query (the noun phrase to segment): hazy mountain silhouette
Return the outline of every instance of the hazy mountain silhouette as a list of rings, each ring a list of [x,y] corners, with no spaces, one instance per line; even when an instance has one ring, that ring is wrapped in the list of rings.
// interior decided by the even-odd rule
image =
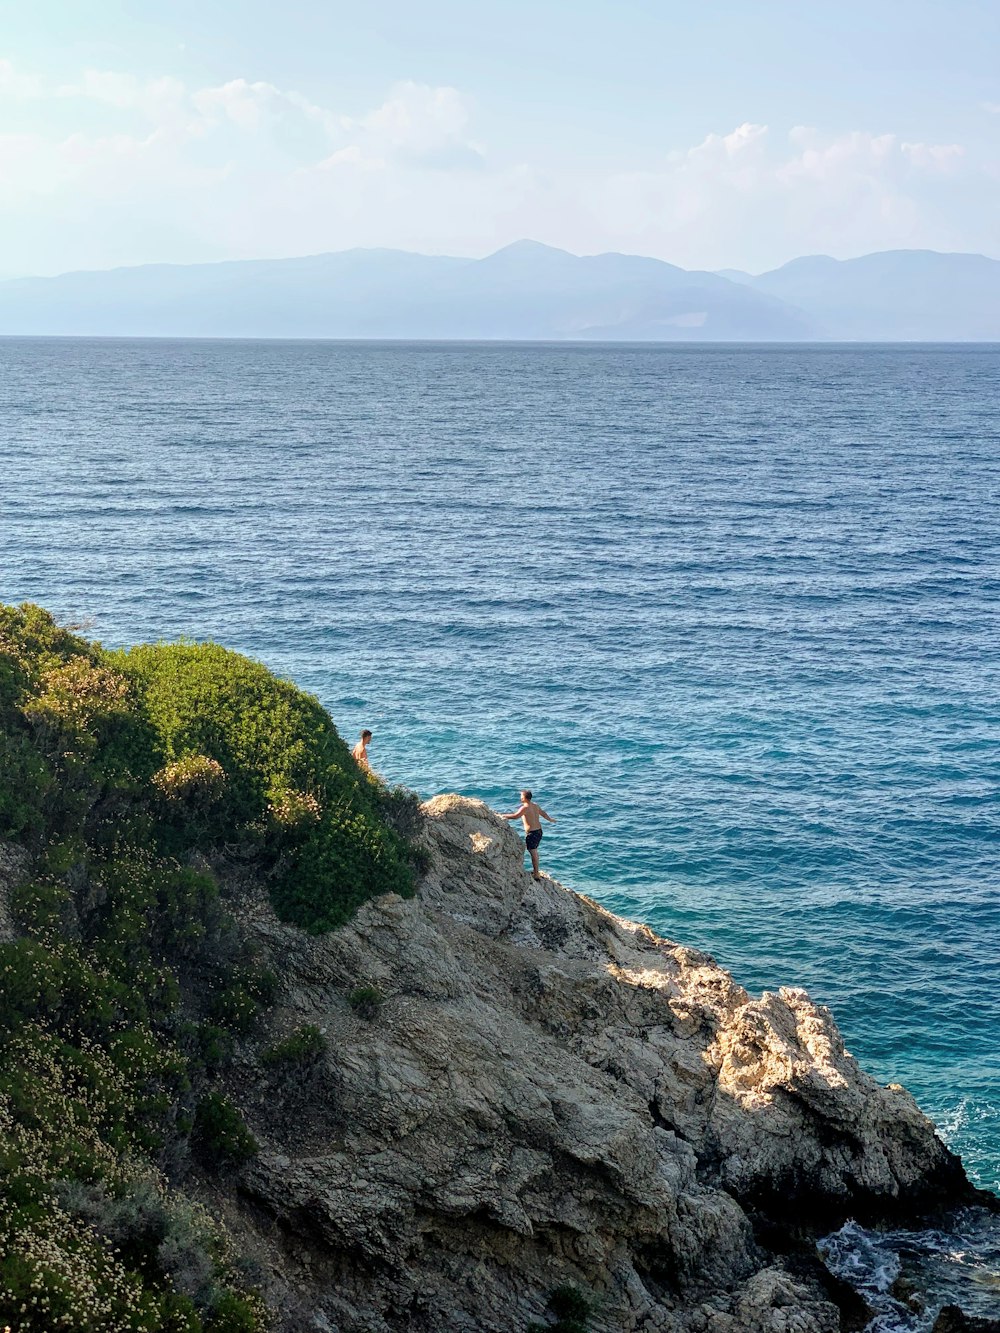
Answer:
[[[726,268],[728,269],[715,270],[717,274],[734,282],[745,284],[752,283],[755,276],[743,270]]]
[[[804,258],[757,277],[734,270],[717,273],[688,271],[656,259],[613,253],[581,257],[531,241],[519,241],[479,260],[378,249],[359,249],[300,258],[187,265],[151,265],[0,282],[0,334],[262,337],[673,340],[797,340],[834,337],[868,339],[1000,339],[1000,263],[978,256],[912,251],[889,252],[843,262],[823,257]]]
[[[771,294],[807,312],[828,337],[873,340],[1000,340],[1000,262],[981,255],[920,250],[901,250],[876,253],[842,262],[822,255],[797,259],[773,271],[748,279],[753,290]]]
[[[808,318],[779,299],[732,284],[714,274],[689,272],[658,260],[617,254],[580,257],[530,241],[520,241],[480,260],[419,255],[393,250],[354,250],[294,259],[187,265],[154,265],[0,282],[0,332],[10,334],[175,335],[374,338],[645,339],[789,339],[813,334]]]

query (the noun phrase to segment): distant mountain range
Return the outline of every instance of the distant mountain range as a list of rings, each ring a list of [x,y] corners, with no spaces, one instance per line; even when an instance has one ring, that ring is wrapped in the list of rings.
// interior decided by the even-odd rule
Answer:
[[[656,259],[613,253],[582,257],[528,240],[514,243],[483,259],[430,256],[384,249],[359,249],[300,258],[187,265],[152,265],[0,281],[0,334],[419,339],[557,339],[664,341],[752,341],[853,340],[1000,341],[1000,262],[979,255],[910,250],[882,252],[843,262],[821,255],[798,259],[768,273],[688,271]]]

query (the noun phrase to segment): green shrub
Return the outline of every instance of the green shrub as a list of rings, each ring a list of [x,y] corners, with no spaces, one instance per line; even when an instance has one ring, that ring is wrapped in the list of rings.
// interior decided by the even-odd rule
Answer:
[[[247,988],[237,983],[226,987],[216,993],[209,1009],[211,1018],[222,1027],[241,1034],[249,1033],[255,1025],[260,1015],[260,1006],[256,996]]]
[[[129,680],[111,665],[103,650],[62,630],[42,608],[26,605],[19,608],[0,606],[0,811],[0,823],[14,833],[35,838],[68,830],[78,835],[102,804],[104,817],[114,813],[108,800],[113,790],[131,791],[153,760],[152,734],[142,715]]]
[[[188,755],[183,758],[166,764],[153,775],[152,783],[164,799],[170,802],[192,806],[208,806],[221,798],[225,787],[225,773],[218,761],[203,755]]]
[[[155,957],[182,958],[196,954],[209,935],[217,935],[222,921],[217,907],[219,890],[212,876],[128,847],[115,858],[94,866],[91,872],[99,888],[83,923],[85,938],[99,943],[108,962],[133,964]]]
[[[21,711],[32,726],[43,754],[53,758],[71,753],[88,755],[98,747],[102,732],[108,726],[128,717],[131,712],[130,687],[126,677],[83,654],[74,654],[41,672],[39,689],[23,703]]]
[[[384,997],[382,993],[377,987],[370,985],[364,985],[354,989],[347,998],[351,1007],[361,1017],[370,1020],[377,1016],[384,1002]]]
[[[303,1025],[285,1038],[262,1051],[260,1057],[261,1063],[267,1067],[286,1065],[304,1065],[317,1061],[328,1049],[328,1041],[316,1025]]]
[[[274,870],[273,902],[281,918],[317,932],[342,925],[365,899],[384,892],[413,893],[413,870],[407,842],[389,823],[414,805],[411,795],[389,794],[360,774],[330,718],[316,700],[249,659],[212,644],[149,645],[111,654],[68,633],[37,607],[0,608],[0,836],[82,833],[89,845],[113,859],[124,844],[144,844],[178,855],[197,845],[255,844]]]
[[[420,810],[420,799],[417,793],[403,785],[395,785],[391,787],[380,786],[377,795],[379,807],[386,821],[398,832],[406,838],[411,838],[419,831],[422,821]]]
[[[221,1026],[239,1034],[247,1034],[253,1030],[264,1009],[273,1004],[277,987],[277,979],[271,971],[255,971],[248,969],[234,969],[216,992],[211,1002],[209,1012],[212,1019]]]
[[[412,874],[404,840],[385,824],[373,786],[361,779],[346,747],[320,703],[251,660],[213,644],[148,645],[107,657],[111,666],[129,680],[139,697],[165,763],[157,766],[158,775],[179,763],[212,760],[226,775],[205,827],[219,841],[271,828],[270,849],[277,858],[273,902],[282,918],[311,930],[326,930],[343,923],[366,898],[385,891],[412,893]]]
[[[593,1312],[593,1302],[578,1288],[570,1284],[565,1284],[557,1287],[550,1293],[549,1306],[551,1313],[561,1320],[574,1320],[584,1323],[590,1318]]]
[[[190,1303],[170,1292],[155,1292],[144,1288],[141,1278],[124,1267],[108,1241],[56,1210],[13,1235],[0,1250],[0,1326],[8,1325],[19,1333],[52,1333],[58,1329],[72,1329],[74,1333],[130,1333],[139,1329],[176,1333],[198,1333],[202,1325]]]
[[[71,836],[50,842],[43,850],[39,858],[39,863],[45,875],[54,878],[60,878],[74,876],[78,877],[86,872],[89,855],[87,845],[82,836]]]
[[[27,1020],[47,1018],[58,1014],[62,1003],[62,987],[63,969],[59,958],[42,944],[32,940],[20,939],[15,941],[0,943],[0,1027],[11,1030]]]
[[[528,1325],[526,1333],[587,1333],[595,1307],[594,1302],[576,1287],[570,1284],[565,1284],[555,1288],[550,1294],[548,1302],[548,1312],[552,1317],[554,1322],[543,1324],[535,1322]]]
[[[255,969],[251,974],[252,987],[262,1007],[269,1008],[276,1002],[280,989],[280,979],[274,971],[269,969]]]
[[[11,909],[16,919],[31,933],[43,937],[57,933],[66,923],[72,900],[68,886],[63,881],[46,879],[15,884],[9,895]]]
[[[238,1166],[252,1159],[258,1151],[258,1144],[239,1112],[229,1099],[220,1093],[210,1092],[200,1099],[196,1111],[191,1145],[198,1159],[205,1165],[212,1166],[227,1165]]]
[[[40,832],[45,824],[44,812],[55,778],[51,768],[26,735],[11,734],[0,729],[0,839],[9,839]]]
[[[305,792],[284,786],[277,786],[270,789],[267,810],[272,823],[280,830],[306,829],[321,822],[323,810],[319,797],[310,792]]]
[[[230,1033],[220,1026],[206,1022],[190,1025],[191,1049],[201,1068],[210,1075],[214,1074],[226,1064],[230,1058],[232,1050],[232,1038]]]
[[[259,1306],[255,1302],[228,1291],[222,1295],[205,1325],[206,1333],[255,1333],[259,1326]]]
[[[59,1208],[85,1222],[113,1248],[127,1270],[142,1274],[162,1287],[173,1287],[182,1308],[204,1320],[204,1329],[237,1329],[257,1333],[260,1303],[220,1285],[220,1276],[228,1258],[213,1221],[204,1208],[172,1193],[154,1173],[139,1173],[109,1184],[82,1185],[59,1181],[56,1191]],[[201,1330],[203,1326],[198,1320],[191,1326]]]

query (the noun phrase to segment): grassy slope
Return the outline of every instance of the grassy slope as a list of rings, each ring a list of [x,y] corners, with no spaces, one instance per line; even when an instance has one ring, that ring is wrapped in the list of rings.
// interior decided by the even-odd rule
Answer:
[[[411,852],[384,819],[390,796],[359,771],[320,704],[254,662],[213,645],[153,645],[112,654],[59,628],[42,609],[0,607],[0,838],[22,844],[28,868],[11,904],[23,934],[0,945],[0,1323],[20,1333],[162,1331],[245,1333],[266,1327],[266,1314],[219,1227],[173,1187],[191,1172],[230,1169],[255,1153],[253,1138],[219,1086],[230,1045],[252,1030],[276,982],[257,968],[236,934],[208,864],[221,855],[239,855],[267,876],[281,918],[313,931],[335,928],[374,893],[412,891]]]

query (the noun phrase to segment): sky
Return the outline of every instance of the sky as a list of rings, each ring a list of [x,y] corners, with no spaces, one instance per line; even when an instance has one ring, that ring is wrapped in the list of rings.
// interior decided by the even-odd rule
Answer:
[[[975,251],[1000,258],[1000,4],[995,0],[838,0],[685,0],[420,0],[284,0],[0,0],[0,275],[43,274],[148,262],[192,262],[297,255],[369,245],[478,256],[524,236],[582,253],[616,250],[657,256],[689,268],[768,270],[800,254],[852,255],[903,246]]]

